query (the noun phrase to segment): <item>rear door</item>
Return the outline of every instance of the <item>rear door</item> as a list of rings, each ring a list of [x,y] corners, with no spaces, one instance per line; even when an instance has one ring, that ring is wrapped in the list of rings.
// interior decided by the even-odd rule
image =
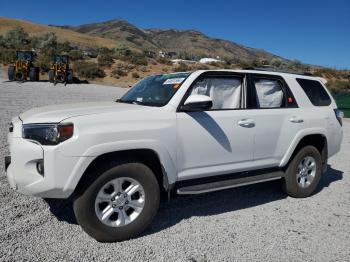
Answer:
[[[253,74],[248,74],[248,108],[250,108],[250,117],[255,121],[254,138],[254,154],[253,152],[254,166],[257,168],[262,168],[278,166],[284,155],[298,132],[304,125],[304,121],[302,111],[298,106],[292,93],[284,79],[280,76],[275,75]]]
[[[216,73],[199,77],[189,89],[184,99],[192,94],[198,94],[210,96],[213,101],[213,109],[200,112],[183,112],[179,111],[177,114],[177,139],[178,143],[177,156],[177,163],[179,180],[224,174],[242,170],[248,167],[253,157],[253,142],[254,124],[248,124],[249,119],[244,116],[248,110],[242,108],[244,94],[245,80],[245,74],[224,75]]]

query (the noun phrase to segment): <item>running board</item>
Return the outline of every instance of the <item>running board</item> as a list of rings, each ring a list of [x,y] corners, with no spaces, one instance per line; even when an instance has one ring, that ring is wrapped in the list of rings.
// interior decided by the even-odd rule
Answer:
[[[264,182],[281,179],[285,174],[281,171],[276,171],[274,172],[251,176],[236,178],[219,181],[213,182],[194,185],[189,186],[181,187],[177,189],[177,194],[182,195],[195,194],[199,194],[216,191],[232,188]]]

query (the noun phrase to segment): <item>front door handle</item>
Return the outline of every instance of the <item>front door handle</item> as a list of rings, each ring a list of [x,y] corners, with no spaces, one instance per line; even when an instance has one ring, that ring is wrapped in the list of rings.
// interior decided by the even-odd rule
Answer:
[[[255,125],[255,121],[251,119],[242,119],[238,121],[238,125],[240,125],[240,126],[248,128],[256,126]]]
[[[295,123],[301,123],[305,121],[301,118],[294,116],[291,118],[290,117],[290,122]]]

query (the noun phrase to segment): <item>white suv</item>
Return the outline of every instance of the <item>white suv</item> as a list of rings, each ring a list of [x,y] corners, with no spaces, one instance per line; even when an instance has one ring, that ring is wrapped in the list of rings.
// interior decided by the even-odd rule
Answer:
[[[149,76],[139,82],[117,102],[75,104],[43,107],[30,110],[12,119],[8,138],[11,156],[5,158],[8,181],[11,187],[24,194],[47,198],[71,198],[77,220],[86,232],[99,241],[121,241],[139,234],[150,224],[157,211],[162,193],[196,194],[272,180],[281,180],[286,193],[293,197],[308,197],[315,191],[321,176],[326,170],[328,158],[339,151],[342,138],[342,114],[320,78],[295,74],[250,70],[226,70],[166,74]]]

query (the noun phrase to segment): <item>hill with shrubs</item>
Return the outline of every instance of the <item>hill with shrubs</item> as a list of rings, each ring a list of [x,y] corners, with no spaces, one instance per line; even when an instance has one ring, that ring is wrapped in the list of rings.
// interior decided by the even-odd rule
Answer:
[[[125,21],[117,20],[74,27],[70,26],[47,26],[19,20],[4,18],[0,18],[0,63],[6,66],[15,61],[15,50],[34,50],[37,54],[35,64],[40,67],[43,80],[46,76],[51,64],[51,59],[54,54],[68,54],[71,59],[71,65],[77,77],[90,81],[127,87],[139,79],[149,74],[204,69],[216,69],[265,68],[288,71],[307,72],[326,78],[332,91],[337,92],[350,92],[350,70],[338,70],[312,65],[304,64],[297,60],[290,60],[279,57],[262,50],[250,48],[229,41],[207,37],[200,32],[192,30],[178,30],[170,29],[164,30],[156,29],[148,30],[140,29]],[[197,62],[202,58],[216,58],[211,63],[202,64]]]

